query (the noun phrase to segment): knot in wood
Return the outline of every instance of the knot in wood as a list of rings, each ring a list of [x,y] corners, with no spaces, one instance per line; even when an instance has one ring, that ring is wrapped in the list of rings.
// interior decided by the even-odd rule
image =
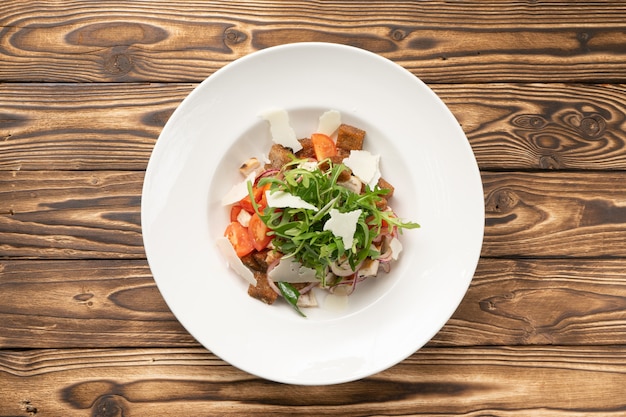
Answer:
[[[519,197],[512,191],[508,189],[497,189],[488,196],[486,206],[487,211],[492,212],[496,212],[501,213],[509,211],[513,209],[517,205],[519,201]]]
[[[542,129],[548,124],[547,120],[543,117],[539,115],[526,114],[514,117],[511,123],[515,126],[526,129],[530,129],[537,130]]]
[[[104,70],[108,73],[117,76],[126,74],[130,72],[132,68],[132,61],[131,57],[124,53],[117,53],[113,54],[106,59],[104,65]]]
[[[391,34],[391,38],[395,41],[400,41],[406,38],[407,34],[406,30],[400,29],[399,28],[397,29],[392,30]]]
[[[105,395],[98,398],[94,404],[92,408],[92,417],[122,417],[125,415],[124,410],[123,398],[119,396],[115,395]]]
[[[606,121],[601,116],[597,115],[585,117],[580,121],[580,130],[583,136],[589,139],[597,139],[602,136],[606,128]]]
[[[557,156],[553,155],[542,155],[539,159],[539,164],[540,168],[545,169],[557,169],[561,167],[561,164]]]
[[[233,28],[229,28],[225,30],[224,34],[224,38],[227,43],[232,44],[238,44],[245,41],[247,39],[247,35],[243,32],[240,31]]]

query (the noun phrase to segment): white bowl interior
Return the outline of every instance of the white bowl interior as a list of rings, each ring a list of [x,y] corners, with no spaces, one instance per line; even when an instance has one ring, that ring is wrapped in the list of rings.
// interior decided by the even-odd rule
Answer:
[[[199,85],[174,112],[159,138],[147,168],[142,201],[142,224],[147,257],[157,285],[174,314],[197,340],[220,357],[247,372],[279,382],[310,385],[340,383],[368,376],[394,365],[421,347],[437,333],[457,308],[473,276],[481,249],[484,219],[482,186],[477,165],[465,135],[448,109],[430,89],[412,74],[390,61],[360,49],[335,44],[305,43],[270,48],[250,55],[226,66]],[[320,114],[332,108],[341,111],[343,121],[368,131],[365,148],[381,155],[382,175],[397,188],[391,204],[399,216],[421,223],[421,229],[405,231],[401,238],[405,250],[391,272],[357,287],[346,310],[306,309],[307,319],[300,318],[284,303],[269,307],[247,296],[247,284],[229,268],[214,244],[228,223],[228,211],[220,202],[223,195],[241,178],[237,168],[249,157],[266,155],[271,143],[267,124],[258,115],[263,111],[277,106],[287,110],[299,138],[314,132]]]

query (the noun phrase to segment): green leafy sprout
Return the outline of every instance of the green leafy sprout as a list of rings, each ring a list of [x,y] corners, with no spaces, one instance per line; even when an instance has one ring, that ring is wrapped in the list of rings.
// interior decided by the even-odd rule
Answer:
[[[318,163],[316,169],[311,169],[303,164],[306,160],[296,158],[283,167],[277,175],[260,178],[258,184],[259,188],[270,183],[269,192],[283,191],[298,197],[318,208],[318,211],[299,208],[277,208],[267,207],[261,212],[255,203],[255,209],[262,220],[269,228],[273,246],[286,257],[292,257],[306,267],[314,269],[322,287],[327,287],[326,278],[328,269],[333,262],[347,262],[353,270],[367,258],[376,259],[381,254],[371,245],[384,227],[395,228],[401,233],[403,229],[413,229],[421,227],[417,223],[401,220],[391,211],[381,210],[377,205],[389,191],[376,185],[373,189],[367,185],[360,195],[337,183],[341,173],[349,169],[342,163],[334,164],[329,159]],[[332,208],[344,213],[361,210],[351,247],[345,247],[342,238],[336,236],[329,230],[324,230],[324,225],[329,218]],[[247,185],[253,202],[252,185]],[[282,291],[288,288],[279,287]]]

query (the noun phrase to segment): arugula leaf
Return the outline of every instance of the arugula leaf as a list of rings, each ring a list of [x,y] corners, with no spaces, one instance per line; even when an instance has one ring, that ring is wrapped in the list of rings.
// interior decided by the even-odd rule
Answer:
[[[297,302],[300,296],[299,292],[294,286],[289,283],[282,281],[278,281],[276,284],[285,300],[298,312],[301,316],[306,317],[306,316],[300,309],[297,305]]]
[[[389,191],[376,186],[372,188],[366,185],[364,192],[357,194],[338,184],[338,179],[342,172],[348,169],[343,163],[333,164],[329,159],[317,164],[318,169],[306,169],[300,166],[305,160],[296,158],[285,165],[276,176],[259,179],[258,187],[270,184],[270,193],[281,191],[292,194],[317,207],[318,211],[304,209],[267,207],[261,214],[255,205],[255,210],[271,231],[273,246],[286,257],[293,257],[304,266],[315,269],[317,277],[324,286],[329,267],[334,262],[347,262],[353,269],[368,257],[374,259],[380,254],[371,249],[373,242],[385,227],[394,228],[398,230],[419,228],[419,224],[401,220],[392,211],[381,211],[377,206]],[[331,209],[347,212],[361,209],[352,247],[345,247],[341,238],[336,236],[329,230],[323,230],[324,225],[329,218]],[[286,289],[289,294],[297,294],[295,287],[282,285],[281,292]],[[249,194],[253,191],[249,186]]]

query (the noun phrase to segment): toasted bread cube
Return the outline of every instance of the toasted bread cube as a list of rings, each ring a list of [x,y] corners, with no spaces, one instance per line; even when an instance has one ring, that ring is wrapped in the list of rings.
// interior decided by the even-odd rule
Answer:
[[[395,188],[388,182],[383,178],[379,178],[378,185],[381,189],[385,189],[390,191],[385,195],[385,199],[389,199],[393,196]]]
[[[363,146],[364,137],[366,133],[365,131],[356,127],[349,125],[345,124],[341,124],[338,129],[337,137],[337,141],[336,143],[338,148],[349,151],[352,150],[362,150]]]
[[[309,138],[304,138],[298,140],[302,146],[302,149],[296,152],[296,154],[295,154],[298,158],[303,159],[315,158],[315,152],[312,144],[312,140]]]
[[[292,161],[295,156],[289,149],[278,144],[273,144],[270,149],[268,157],[270,162],[269,161],[269,168],[280,169],[286,164]]]
[[[266,271],[267,267],[264,268],[264,265],[258,261],[254,251],[240,258],[243,264],[249,269],[253,271],[264,272]]]
[[[272,304],[277,300],[278,295],[270,286],[268,282],[268,277],[266,273],[257,271],[253,271],[257,284],[256,286],[250,285],[248,289],[248,294],[252,297],[257,299],[267,304]]]

